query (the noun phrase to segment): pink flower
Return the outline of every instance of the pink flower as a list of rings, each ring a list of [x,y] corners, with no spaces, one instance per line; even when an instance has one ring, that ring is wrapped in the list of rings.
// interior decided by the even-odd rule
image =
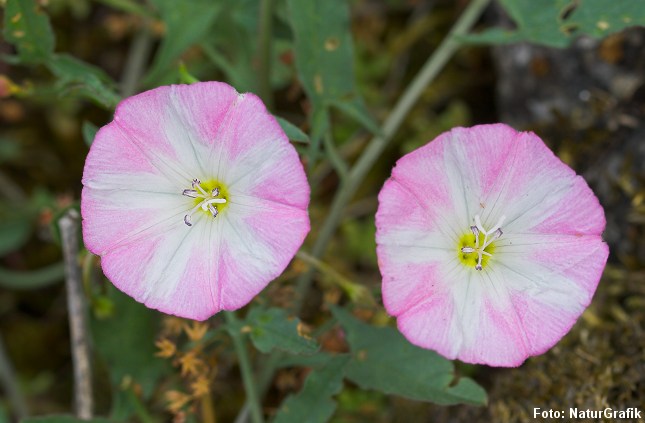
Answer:
[[[519,366],[527,357],[544,353],[567,333],[590,302],[607,260],[608,247],[600,238],[606,224],[602,207],[584,180],[557,158],[535,134],[518,132],[503,124],[454,129],[400,159],[380,193],[377,215],[377,252],[383,280],[383,301],[388,312],[397,318],[398,328],[412,344],[437,351],[447,358],[496,366]]]
[[[104,273],[120,289],[151,308],[188,318],[203,320],[222,310],[233,310],[244,306],[272,280],[282,273],[302,243],[309,230],[308,212],[309,188],[299,157],[277,122],[266,110],[260,99],[252,94],[239,94],[227,84],[216,82],[160,87],[126,99],[119,104],[113,120],[98,132],[85,163],[82,197],[83,235],[88,250],[100,256]]]

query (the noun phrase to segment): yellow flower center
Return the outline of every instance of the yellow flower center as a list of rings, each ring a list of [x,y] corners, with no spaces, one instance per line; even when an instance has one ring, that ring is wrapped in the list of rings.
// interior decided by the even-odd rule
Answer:
[[[471,233],[467,233],[462,236],[458,243],[458,257],[463,264],[481,271],[488,263],[495,249],[494,241],[501,237],[503,233],[501,229],[501,226],[506,216],[502,216],[496,225],[492,228],[488,230],[484,229],[479,215],[475,215],[475,225],[470,227]]]
[[[195,199],[193,203],[194,207],[184,216],[184,223],[188,226],[192,226],[192,217],[196,212],[201,211],[215,218],[227,207],[229,195],[225,185],[218,181],[212,179],[201,182],[199,179],[192,179],[191,188],[183,190],[182,195]]]

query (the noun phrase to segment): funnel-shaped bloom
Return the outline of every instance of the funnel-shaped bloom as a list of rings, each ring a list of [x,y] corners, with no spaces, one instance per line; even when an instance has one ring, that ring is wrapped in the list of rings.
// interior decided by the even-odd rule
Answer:
[[[591,300],[606,262],[609,247],[600,238],[605,226],[604,213],[597,199],[583,179],[562,163],[534,133],[519,133],[503,124],[454,129],[400,159],[379,195],[379,207],[376,217],[379,266],[383,277],[382,292],[386,310],[397,318],[398,328],[413,344],[434,350],[451,359],[497,366],[519,366],[527,357],[544,353],[567,333]]]
[[[116,109],[114,120],[98,132],[86,161],[83,178],[82,207],[84,241],[88,249],[101,257],[104,273],[118,288],[149,307],[180,316],[202,320],[223,309],[232,310],[244,306],[288,265],[309,231],[308,213],[309,187],[299,157],[277,122],[266,110],[260,99],[252,94],[239,94],[226,83],[205,82],[191,85],[164,86],[123,100]]]

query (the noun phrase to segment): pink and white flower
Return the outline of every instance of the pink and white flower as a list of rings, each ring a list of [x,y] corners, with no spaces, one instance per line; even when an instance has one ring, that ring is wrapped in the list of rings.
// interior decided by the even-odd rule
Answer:
[[[567,333],[591,301],[608,256],[608,246],[600,239],[605,226],[603,209],[585,181],[555,156],[535,134],[516,131],[502,124],[453,129],[400,159],[380,193],[376,218],[379,267],[383,277],[382,292],[385,308],[396,318],[399,329],[412,344],[437,351],[447,358],[496,366],[519,366],[527,357],[544,353]]]
[[[309,187],[297,153],[276,121],[266,110],[260,99],[252,94],[240,94],[225,83],[205,82],[191,85],[164,86],[131,97],[119,103],[112,121],[98,132],[87,158],[83,176],[82,207],[84,241],[90,251],[100,256],[104,273],[120,289],[151,308],[188,318],[203,320],[221,310],[233,310],[244,306],[272,280],[281,274],[301,245],[309,229],[308,207]]]

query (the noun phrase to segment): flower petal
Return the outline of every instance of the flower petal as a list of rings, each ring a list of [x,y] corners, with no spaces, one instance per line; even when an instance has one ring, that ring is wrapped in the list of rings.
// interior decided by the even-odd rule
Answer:
[[[114,120],[99,131],[87,159],[83,179],[82,207],[84,239],[89,250],[101,256],[104,272],[117,287],[150,307],[172,314],[202,320],[223,309],[236,309],[246,304],[287,266],[309,231],[308,215],[309,189],[305,174],[296,152],[273,117],[269,115],[260,100],[252,94],[241,95],[225,83],[210,82],[183,86],[161,87],[124,100],[117,108]],[[197,200],[181,194],[195,178],[210,182],[214,180],[226,189],[228,202],[216,217],[195,208]],[[184,216],[192,211],[192,227],[184,223]]]
[[[467,362],[503,366],[518,366],[529,356],[542,353],[555,344],[571,327],[591,300],[607,260],[608,250],[600,237],[605,225],[604,214],[596,198],[582,178],[565,165],[533,133],[519,133],[504,124],[455,129],[400,159],[380,194],[377,215],[377,252],[383,280],[383,301],[389,313],[396,316],[399,328],[412,343]],[[503,228],[482,271],[459,260],[459,246],[478,216],[482,227],[490,229],[502,220]]]
[[[221,238],[222,245],[220,263],[222,269],[218,286],[221,291],[221,308],[228,310],[240,308],[261,291],[268,283],[283,272],[301,245],[309,229],[309,220],[307,211],[295,207],[283,205],[268,201],[249,198],[238,199],[233,202],[223,215]]]

